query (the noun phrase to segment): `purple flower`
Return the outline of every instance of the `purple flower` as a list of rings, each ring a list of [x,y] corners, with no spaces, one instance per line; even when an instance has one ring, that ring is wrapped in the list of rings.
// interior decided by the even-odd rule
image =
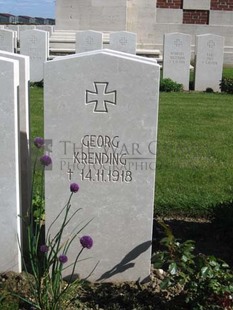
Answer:
[[[84,236],[80,238],[80,242],[84,249],[85,248],[90,249],[93,245],[93,239],[89,236]]]
[[[68,257],[65,255],[63,254],[59,256],[58,259],[61,263],[66,263],[68,261]]]
[[[74,183],[70,184],[70,191],[74,193],[78,192],[79,188],[79,185],[77,183]]]
[[[51,160],[50,156],[46,155],[43,155],[40,159],[41,164],[45,166],[49,166],[52,162],[52,158]]]
[[[36,137],[34,140],[34,145],[38,148],[39,148],[43,147],[44,143],[44,139],[40,137]]]
[[[46,245],[41,245],[40,248],[40,252],[45,253],[47,253],[49,251],[49,247]]]

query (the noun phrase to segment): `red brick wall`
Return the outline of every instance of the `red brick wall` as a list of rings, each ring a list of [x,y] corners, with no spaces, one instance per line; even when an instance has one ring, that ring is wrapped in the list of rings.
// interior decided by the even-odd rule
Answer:
[[[183,10],[183,24],[208,24],[209,22],[209,11],[199,10]]]
[[[218,10],[233,11],[233,0],[211,0],[211,10]],[[163,2],[165,1],[160,1]]]
[[[157,0],[157,8],[167,8],[178,9],[182,9],[183,0]]]

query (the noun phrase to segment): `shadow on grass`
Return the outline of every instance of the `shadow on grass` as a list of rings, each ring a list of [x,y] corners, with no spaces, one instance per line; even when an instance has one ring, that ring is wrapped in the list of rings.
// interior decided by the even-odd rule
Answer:
[[[165,218],[164,222],[170,226],[176,239],[178,239],[182,242],[189,240],[194,240],[196,244],[196,253],[202,253],[206,255],[212,255],[223,260],[233,268],[233,201],[220,203],[213,207],[212,217],[210,220],[182,218],[181,219]],[[155,219],[154,223],[153,250],[156,251],[159,249],[159,240],[163,237],[163,233],[159,228],[159,226]]]

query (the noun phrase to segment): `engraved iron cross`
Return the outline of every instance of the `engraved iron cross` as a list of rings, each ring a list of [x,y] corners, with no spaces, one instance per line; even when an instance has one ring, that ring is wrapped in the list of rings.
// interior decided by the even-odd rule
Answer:
[[[117,105],[116,104],[116,90],[109,92],[108,91],[108,82],[94,82],[94,87],[95,91],[94,92],[92,91],[86,90],[86,105],[89,104],[93,103],[95,104],[93,112],[98,112],[107,113],[108,109],[107,104]]]

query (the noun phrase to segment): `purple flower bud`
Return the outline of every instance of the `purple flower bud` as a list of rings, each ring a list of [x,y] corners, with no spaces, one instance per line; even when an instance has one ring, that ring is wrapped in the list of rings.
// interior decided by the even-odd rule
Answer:
[[[45,166],[49,166],[52,162],[52,158],[51,160],[50,156],[46,155],[43,155],[40,159],[41,164]]]
[[[90,249],[93,245],[93,239],[89,236],[84,236],[80,238],[80,242],[84,249],[85,248]]]
[[[78,192],[79,188],[79,185],[77,183],[74,183],[70,184],[70,191],[74,193]]]
[[[40,252],[45,253],[47,253],[49,251],[49,247],[46,245],[41,245],[40,248]]]
[[[44,146],[44,139],[40,137],[36,137],[34,140],[34,145],[38,148],[40,148]]]
[[[61,263],[66,263],[68,261],[68,257],[65,255],[63,254],[59,256],[58,259]]]

